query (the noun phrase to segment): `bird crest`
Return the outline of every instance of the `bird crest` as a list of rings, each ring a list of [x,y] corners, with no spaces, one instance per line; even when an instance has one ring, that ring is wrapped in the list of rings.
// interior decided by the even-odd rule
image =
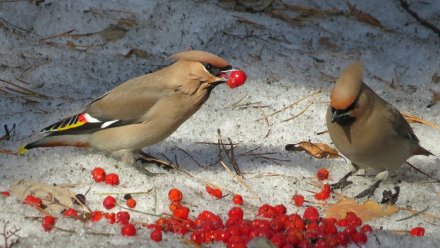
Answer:
[[[362,61],[357,61],[347,66],[336,81],[336,83],[331,93],[331,107],[338,110],[342,110],[346,109],[355,102],[357,98],[362,87],[363,71],[364,67]]]
[[[205,63],[208,63],[218,68],[224,68],[230,65],[229,64],[228,62],[222,58],[218,56],[208,52],[196,50],[189,50],[191,51],[186,51],[177,53],[167,58],[173,61],[184,60],[189,61],[193,61]]]

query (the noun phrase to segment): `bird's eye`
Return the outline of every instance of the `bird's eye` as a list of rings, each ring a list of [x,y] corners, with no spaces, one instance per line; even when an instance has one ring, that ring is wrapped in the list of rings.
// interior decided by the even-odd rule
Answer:
[[[207,63],[206,65],[205,63],[205,69],[209,72],[212,70],[213,66],[211,64]]]
[[[221,71],[222,70],[208,63],[207,63],[205,64],[204,65],[205,69],[211,74],[215,76],[217,76]]]

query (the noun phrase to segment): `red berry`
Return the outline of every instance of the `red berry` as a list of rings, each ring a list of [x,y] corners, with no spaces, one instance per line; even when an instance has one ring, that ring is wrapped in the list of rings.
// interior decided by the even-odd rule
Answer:
[[[271,241],[276,247],[284,247],[282,246],[286,243],[287,239],[286,241],[286,236],[280,233],[277,233],[272,236]]]
[[[103,201],[103,205],[105,209],[109,210],[115,207],[116,205],[116,200],[115,198],[111,196],[107,196]]]
[[[243,199],[241,195],[236,194],[235,196],[234,194],[232,201],[233,199],[233,203],[239,205],[243,205]]]
[[[77,217],[78,213],[75,209],[71,208],[67,208],[69,209],[66,209],[63,213],[64,216],[69,217]]]
[[[91,214],[90,220],[93,222],[97,222],[101,220],[103,215],[104,214],[100,211],[93,211]]]
[[[136,229],[134,225],[129,223],[122,225],[121,232],[122,236],[132,236],[136,235]]]
[[[105,183],[108,184],[113,185],[111,186],[119,185],[119,177],[118,175],[114,173],[109,173],[111,174],[106,175],[105,179]]]
[[[303,217],[303,218],[310,221],[315,221],[315,222],[319,220],[319,213],[317,209],[315,207],[311,206],[309,208],[308,206],[304,212]]]
[[[242,220],[244,215],[244,213],[242,209],[238,207],[234,207],[229,210],[228,215],[230,219]]]
[[[116,223],[123,224],[127,224],[129,222],[130,218],[130,214],[128,212],[124,211],[119,211],[116,215]]]
[[[416,228],[412,228],[410,232],[411,235],[414,236],[424,236],[425,232],[425,229],[422,227],[414,227]]]
[[[350,240],[349,236],[343,232],[340,232],[336,234],[336,238],[339,245],[342,246],[347,246]]]
[[[204,240],[204,236],[201,231],[195,231],[190,234],[190,240],[198,244],[202,244]]]
[[[182,206],[183,205],[179,202],[181,201],[175,201],[170,204],[169,208],[171,211],[172,212],[173,212],[178,208]]]
[[[347,225],[350,226],[357,227],[362,225],[362,221],[354,212],[350,211],[346,213],[346,217],[345,218],[347,221]]]
[[[92,174],[92,178],[96,181],[94,182],[103,182],[105,180],[106,176],[104,169],[100,167],[97,167],[93,169],[91,173]]]
[[[317,193],[314,195],[315,199],[320,200],[325,200],[329,198],[331,191],[330,185],[328,184],[324,184],[323,187],[319,193]]]
[[[317,179],[322,181],[328,179],[329,173],[330,172],[326,169],[322,168],[320,169],[319,169],[316,175]]]
[[[47,232],[52,230],[55,224],[56,220],[53,216],[47,215],[49,216],[45,216],[42,220],[42,226],[45,231],[47,231]]]
[[[277,216],[278,214],[275,208],[272,206],[268,204],[263,204],[259,209],[257,215],[265,218],[273,218]]]
[[[127,207],[131,208],[135,208],[135,207],[137,203],[135,199],[131,198],[127,200],[126,203]]]
[[[160,229],[154,229],[150,234],[151,241],[152,240],[156,242],[160,242],[162,239],[162,233]]]
[[[24,204],[28,204],[32,206],[38,207],[42,207],[43,204],[41,199],[37,197],[35,197],[32,195],[27,195],[23,202]]]
[[[242,70],[233,70],[235,71],[231,72],[227,81],[227,85],[231,88],[235,88],[240,86],[246,82],[247,76]]]
[[[282,204],[278,204],[280,205],[277,205],[274,207],[276,212],[280,215],[285,215],[287,211],[286,207]]]
[[[108,220],[109,224],[114,224],[116,220],[116,214],[114,213],[105,213],[105,215],[104,215],[107,220]]]
[[[361,232],[356,232],[358,233],[354,233],[351,237],[352,241],[356,243],[357,244],[363,244],[367,243],[367,238],[366,234]]]
[[[3,191],[1,192],[0,193],[0,194],[6,197],[10,196],[10,193],[7,191]]]
[[[366,233],[372,232],[373,230],[371,226],[367,224],[366,224],[362,226],[360,230],[361,232]]]
[[[218,199],[222,198],[223,194],[221,190],[222,189],[217,188],[213,188],[208,185],[206,185],[206,189],[207,193],[208,193],[214,197]]]
[[[168,196],[169,200],[172,202],[177,202],[175,201],[179,202],[183,199],[183,195],[181,191],[178,189],[174,188],[170,190],[169,189]]]
[[[318,240],[315,244],[314,248],[328,248],[330,247],[325,240],[319,239],[321,240]]]
[[[297,194],[293,196],[292,199],[295,204],[295,206],[300,207],[304,204],[304,196]]]
[[[183,220],[187,220],[189,215],[189,208],[182,206],[181,206],[177,208],[173,211],[173,216],[174,216]]]

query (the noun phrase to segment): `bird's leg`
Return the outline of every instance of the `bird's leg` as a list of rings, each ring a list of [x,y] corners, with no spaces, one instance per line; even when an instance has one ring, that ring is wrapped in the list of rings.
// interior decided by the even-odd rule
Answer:
[[[388,178],[389,172],[386,170],[384,170],[376,175],[376,179],[378,179],[376,182],[366,189],[361,192],[356,196],[354,197],[357,199],[362,198],[366,196],[369,198],[374,194],[375,190],[379,187],[380,183]]]
[[[353,183],[353,182],[348,180],[348,176],[349,178],[354,172],[355,171],[351,171],[343,177],[336,183],[330,185],[330,186],[332,190],[337,189],[342,189]]]
[[[153,163],[157,165],[162,168],[167,169],[165,170],[175,169],[178,167],[169,161],[167,161],[161,160],[157,158],[142,151],[137,152],[139,153],[140,157],[137,158],[137,161],[141,161],[143,163]]]

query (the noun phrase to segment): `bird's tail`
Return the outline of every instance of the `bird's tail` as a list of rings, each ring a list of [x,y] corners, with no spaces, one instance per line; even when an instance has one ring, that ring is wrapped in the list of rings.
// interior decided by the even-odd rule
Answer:
[[[89,141],[89,135],[85,134],[81,135],[64,135],[50,136],[50,135],[42,138],[34,142],[28,144],[19,148],[18,150],[18,154],[23,155],[27,150],[40,147],[48,147],[65,146],[88,147],[90,146]]]
[[[416,146],[418,147],[414,150],[413,155],[423,155],[428,156],[432,155],[434,156],[434,154],[432,154],[432,153],[421,146],[419,145],[420,146]]]

